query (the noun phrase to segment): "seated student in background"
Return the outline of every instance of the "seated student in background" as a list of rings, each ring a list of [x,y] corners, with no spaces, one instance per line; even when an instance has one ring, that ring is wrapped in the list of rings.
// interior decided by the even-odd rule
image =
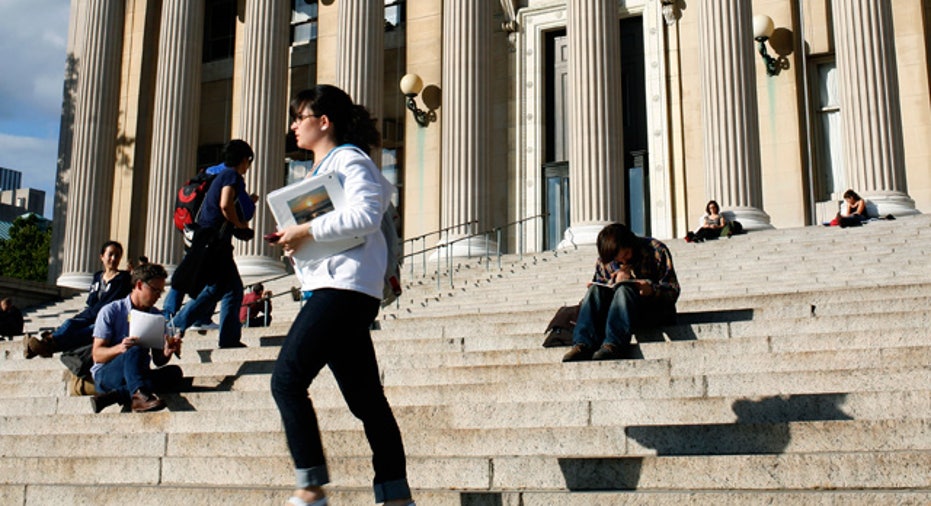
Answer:
[[[862,199],[854,190],[848,189],[843,195],[845,203],[845,208],[842,212],[838,212],[831,224],[835,224],[842,227],[853,226],[858,226],[870,219],[867,212],[866,200]]]
[[[14,305],[11,298],[5,297],[0,302],[0,340],[4,337],[12,338],[12,337],[23,333],[24,321],[21,311]]]
[[[676,305],[680,290],[671,255],[666,245],[656,239],[636,236],[626,225],[615,223],[603,228],[597,238],[598,258],[593,279],[582,302],[573,335],[573,347],[563,356],[563,362],[586,360],[607,360],[628,357],[633,328],[638,327],[671,324],[676,320]]]
[[[84,310],[62,324],[53,332],[42,332],[41,339],[31,336],[24,340],[25,346],[24,355],[29,360],[37,355],[50,358],[55,352],[69,351],[91,344],[93,339],[93,327],[99,311],[102,307],[111,302],[126,297],[132,287],[130,272],[118,269],[124,251],[122,245],[115,241],[107,241],[100,249],[100,259],[104,269],[94,274]]]
[[[164,348],[151,350],[138,344],[139,336],[129,336],[129,316],[133,309],[158,315],[162,312],[154,306],[165,289],[167,274],[162,265],[149,263],[135,267],[132,273],[132,290],[128,296],[104,306],[99,313],[94,326],[93,358],[94,364],[91,370],[98,394],[93,399],[95,413],[116,402],[126,405],[130,403],[133,412],[143,412],[159,410],[165,408],[165,403],[153,393],[151,363],[159,367],[167,364],[173,354],[181,354],[181,338],[166,335]]]
[[[701,242],[711,239],[716,239],[723,236],[730,237],[730,228],[728,220],[721,214],[719,205],[715,200],[711,200],[706,205],[706,213],[702,216],[701,225],[697,230],[688,233],[685,239],[688,242]]]
[[[264,286],[260,283],[256,283],[249,292],[244,295],[240,312],[240,320],[246,327],[260,327],[269,325],[271,321],[272,302],[271,301],[272,291],[264,291]]]

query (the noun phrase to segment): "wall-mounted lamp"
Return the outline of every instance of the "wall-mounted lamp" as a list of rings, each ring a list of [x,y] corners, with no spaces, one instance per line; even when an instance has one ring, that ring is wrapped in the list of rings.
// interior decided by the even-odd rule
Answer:
[[[661,7],[664,18],[667,25],[674,25],[681,15],[679,3],[679,0],[660,0]]]
[[[436,120],[436,114],[434,110],[425,111],[420,109],[415,102],[415,98],[423,89],[423,80],[416,74],[405,74],[400,81],[400,88],[403,94],[407,97],[406,104],[407,108],[413,113],[414,118],[418,125],[425,127],[431,122]]]
[[[779,64],[777,59],[769,55],[766,47],[766,43],[774,33],[774,22],[769,16],[760,14],[753,17],[753,30],[754,38],[758,43],[759,52],[766,66],[767,75],[774,76],[778,74],[780,70]]]

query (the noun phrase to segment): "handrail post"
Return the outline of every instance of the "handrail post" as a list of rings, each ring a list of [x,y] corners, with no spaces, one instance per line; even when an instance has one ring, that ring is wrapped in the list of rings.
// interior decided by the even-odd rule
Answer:
[[[522,220],[518,222],[518,238],[519,260],[523,262],[524,246],[523,248],[524,228],[524,221]]]
[[[499,271],[502,270],[502,245],[501,247],[502,241],[502,228],[498,227],[496,231],[497,237],[496,235],[497,241],[497,258]]]

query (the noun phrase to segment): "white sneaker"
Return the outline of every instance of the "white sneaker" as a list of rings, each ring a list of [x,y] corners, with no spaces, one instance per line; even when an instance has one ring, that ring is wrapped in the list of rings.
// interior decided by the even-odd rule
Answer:
[[[219,325],[211,321],[205,324],[195,324],[189,327],[190,330],[200,331],[215,330],[219,330]]]

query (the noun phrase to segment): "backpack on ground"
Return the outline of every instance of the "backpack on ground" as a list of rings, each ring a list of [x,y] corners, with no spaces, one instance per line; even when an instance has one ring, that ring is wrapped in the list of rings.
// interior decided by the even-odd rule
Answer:
[[[389,202],[388,208],[382,217],[381,230],[386,242],[387,260],[384,282],[382,308],[395,301],[402,294],[400,275],[403,253],[403,242],[398,232],[401,219],[397,210],[393,204]]]
[[[183,235],[186,250],[191,246],[194,233],[197,228],[196,219],[211,183],[216,176],[201,171],[181,186],[177,193],[173,218],[175,226]]]

